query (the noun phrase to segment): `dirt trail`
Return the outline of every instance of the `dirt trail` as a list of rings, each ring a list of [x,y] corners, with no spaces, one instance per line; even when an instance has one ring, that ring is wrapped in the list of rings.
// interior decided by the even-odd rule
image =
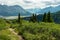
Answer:
[[[9,29],[11,32],[19,37],[19,40],[25,40],[21,37],[23,36],[17,35],[19,34],[15,32],[14,29],[10,28]]]

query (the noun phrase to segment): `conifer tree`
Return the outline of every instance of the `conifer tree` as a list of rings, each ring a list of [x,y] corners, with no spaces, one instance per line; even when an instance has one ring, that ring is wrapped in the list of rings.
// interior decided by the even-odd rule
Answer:
[[[37,19],[36,14],[33,14],[30,19],[31,22],[37,22]]]
[[[22,26],[22,21],[20,20],[22,20],[20,16],[20,12],[18,15],[18,22],[19,26],[18,24],[19,27]]]
[[[18,23],[20,23],[20,12],[18,15]]]
[[[37,23],[37,15],[35,13],[35,20]]]
[[[35,22],[35,15],[33,14],[31,18],[31,21],[34,22]]]
[[[50,12],[50,10],[47,15],[47,22],[53,22],[52,16]]]
[[[43,16],[42,22],[47,22],[47,16],[45,12]]]

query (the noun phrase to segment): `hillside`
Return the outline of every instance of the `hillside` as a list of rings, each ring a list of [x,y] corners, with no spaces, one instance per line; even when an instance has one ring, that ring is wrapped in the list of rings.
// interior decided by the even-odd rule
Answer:
[[[0,39],[3,40],[60,40],[60,24],[51,23],[39,22],[40,23],[36,22],[35,23],[27,21],[26,21],[22,19],[21,20],[22,24],[18,23],[17,20],[17,19],[12,20],[8,19],[10,20],[6,19],[0,19]]]
[[[17,16],[20,12],[21,16],[27,16],[32,14],[30,13],[25,10],[20,6],[16,5],[12,6],[2,5],[0,5],[0,16]]]
[[[0,40],[20,40],[22,38],[20,37],[14,33],[13,34],[13,30],[11,31],[12,30],[8,30],[10,29],[10,25],[9,22],[8,22],[5,20],[0,18]]]
[[[22,35],[23,39],[26,40],[60,40],[60,25],[59,24],[51,23],[46,23],[42,22],[36,23],[38,22],[34,23],[26,21],[23,20],[22,22],[22,26],[18,26],[18,24],[14,23],[13,22],[13,26],[14,26],[16,27],[11,27],[15,29],[15,31],[16,31],[20,34],[18,35]]]

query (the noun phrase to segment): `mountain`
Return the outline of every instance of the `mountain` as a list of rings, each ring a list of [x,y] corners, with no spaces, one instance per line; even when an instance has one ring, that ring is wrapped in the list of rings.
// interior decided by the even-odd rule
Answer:
[[[25,9],[28,11],[32,13],[36,13],[39,14],[44,13],[49,11],[53,13],[59,11],[60,11],[60,4],[59,6],[53,7],[52,6],[41,9],[41,8],[29,9]]]
[[[17,16],[19,12],[21,15],[22,16],[26,16],[31,15],[31,13],[26,11],[27,10],[25,10],[20,6],[16,5],[12,6],[2,5],[0,5],[0,15],[3,16]]]
[[[31,9],[25,9],[28,11],[32,13],[40,13],[41,11],[41,9],[39,8],[35,8]]]

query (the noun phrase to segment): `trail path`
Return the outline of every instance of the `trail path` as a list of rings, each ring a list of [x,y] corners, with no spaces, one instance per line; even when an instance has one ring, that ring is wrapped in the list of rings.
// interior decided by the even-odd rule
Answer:
[[[23,36],[17,35],[19,34],[15,32],[14,29],[10,28],[9,29],[11,32],[19,37],[19,40],[25,40],[21,37]]]

